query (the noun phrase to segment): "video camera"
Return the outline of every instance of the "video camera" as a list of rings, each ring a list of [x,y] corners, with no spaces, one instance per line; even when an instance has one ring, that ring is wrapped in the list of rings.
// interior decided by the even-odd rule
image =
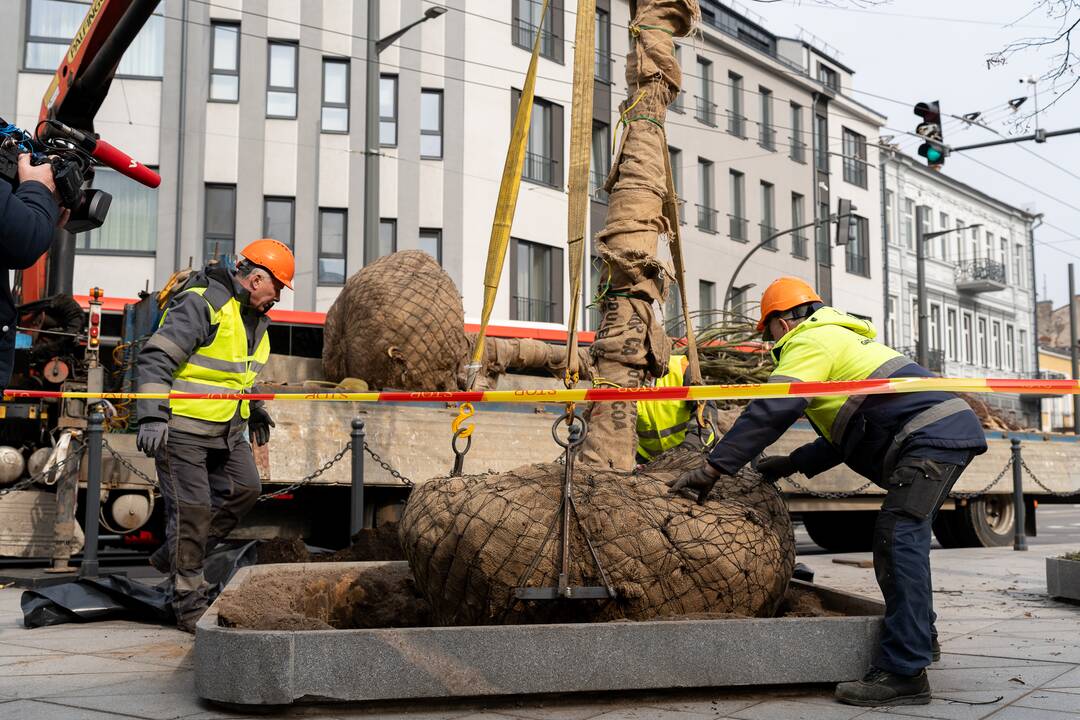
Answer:
[[[64,229],[72,233],[80,233],[100,227],[105,219],[111,204],[112,196],[104,191],[89,187],[94,175],[94,158],[74,141],[59,133],[44,140],[35,139],[27,132],[0,118],[0,176],[15,188],[19,185],[18,170],[18,156],[29,152],[32,164],[37,165],[48,163],[52,166],[54,181],[61,206],[69,210],[71,214]]]

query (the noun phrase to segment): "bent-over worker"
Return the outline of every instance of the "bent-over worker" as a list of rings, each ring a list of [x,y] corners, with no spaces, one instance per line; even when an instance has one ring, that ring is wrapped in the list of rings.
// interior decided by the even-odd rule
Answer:
[[[714,438],[710,429],[701,425],[696,415],[697,403],[693,401],[671,400],[667,401],[638,401],[636,429],[638,438],[636,459],[639,464],[646,463],[663,452],[687,443],[698,449],[711,446]],[[680,387],[686,384],[686,373],[689,363],[688,355],[672,355],[669,361],[667,373],[656,380],[655,387]],[[705,413],[712,413],[713,407],[705,408]]]
[[[875,574],[886,606],[880,642],[868,672],[861,680],[838,684],[835,696],[844,703],[866,706],[929,704],[930,689],[925,669],[940,653],[934,626],[929,556],[932,520],[968,463],[988,448],[979,420],[963,400],[946,391],[753,400],[710,454],[703,468],[686,473],[672,482],[672,493],[692,489],[703,502],[720,475],[732,475],[771,445],[804,413],[820,437],[788,455],[762,458],[756,468],[771,482],[798,472],[810,477],[843,463],[888,491],[876,521],[873,544]],[[870,378],[929,377],[931,373],[894,350],[875,341],[876,332],[870,323],[825,306],[811,287],[799,278],[783,277],[773,282],[763,294],[758,330],[776,342],[772,351],[777,363],[770,382],[852,381]]]
[[[170,575],[173,586],[173,606],[178,628],[191,633],[207,606],[208,585],[203,575],[204,555],[229,534],[255,503],[260,491],[259,478],[245,428],[256,445],[266,445],[273,422],[260,401],[174,399],[169,401],[139,400],[137,448],[155,459],[166,512],[166,543],[151,557],[152,566]],[[235,271],[214,263],[194,275],[171,301],[158,328],[137,357],[138,391],[142,393],[247,393],[253,386],[258,373],[270,355],[267,312],[279,300],[282,287],[292,288],[294,258],[288,247],[274,239],[259,239],[244,247]]]

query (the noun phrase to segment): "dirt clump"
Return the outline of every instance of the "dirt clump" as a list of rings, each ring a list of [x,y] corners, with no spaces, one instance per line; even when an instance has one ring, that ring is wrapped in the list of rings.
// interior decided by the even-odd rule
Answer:
[[[342,562],[383,561],[405,560],[399,537],[397,522],[387,522],[375,528],[365,528],[352,536],[349,547],[330,553],[311,553],[300,538],[278,538],[261,541],[257,548],[257,564]]]
[[[372,568],[356,568],[343,572],[316,568],[257,576],[235,589],[227,590],[218,601],[219,625],[258,630],[318,630],[405,627],[422,627],[430,624],[430,608],[417,590],[410,571],[404,565],[386,565]]]
[[[834,617],[843,616],[843,613],[825,608],[820,596],[804,588],[790,585],[777,613],[777,617]]]
[[[256,548],[256,564],[305,563],[311,561],[311,555],[302,539],[298,538],[276,538],[259,542]]]

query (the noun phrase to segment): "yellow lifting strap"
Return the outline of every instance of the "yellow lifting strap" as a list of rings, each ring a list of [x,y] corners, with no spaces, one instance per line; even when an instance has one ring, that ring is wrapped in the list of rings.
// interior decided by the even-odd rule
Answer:
[[[486,332],[495,300],[504,264],[519,191],[533,107],[535,82],[543,27],[550,1],[544,0],[529,66],[521,93],[503,171],[498,199],[489,242],[484,284],[484,299],[480,327],[468,373],[468,389],[472,389],[484,356]]]
[[[577,328],[581,305],[585,252],[585,238],[589,207],[589,178],[591,155],[595,62],[594,60],[596,0],[578,0],[576,20],[570,146],[570,158],[568,180],[569,201],[567,235],[569,263],[570,303],[567,325],[567,361],[564,381],[567,388],[573,387],[579,378],[579,369]]]

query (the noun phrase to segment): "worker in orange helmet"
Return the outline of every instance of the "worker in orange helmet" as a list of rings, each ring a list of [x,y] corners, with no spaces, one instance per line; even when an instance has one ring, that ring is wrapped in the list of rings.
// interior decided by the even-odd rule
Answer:
[[[934,624],[929,556],[932,521],[954,484],[974,456],[988,449],[980,422],[965,401],[946,391],[913,393],[764,399],[751,402],[721,441],[713,447],[704,466],[672,480],[672,493],[691,491],[703,503],[720,475],[732,475],[772,445],[804,413],[820,437],[787,455],[761,458],[755,468],[771,483],[798,472],[808,478],[843,463],[884,489],[887,493],[874,530],[874,567],[886,606],[879,647],[864,678],[839,684],[835,695],[841,702],[863,706],[927,704],[931,695],[925,668],[940,655]],[[804,280],[781,276],[763,292],[758,330],[775,343],[772,352],[777,364],[770,382],[852,381],[870,378],[929,377],[931,373],[896,351],[875,341],[876,332],[869,322],[828,307]]]
[[[250,442],[265,446],[274,423],[260,400],[139,400],[137,447],[155,460],[166,513],[166,541],[150,559],[152,566],[169,575],[173,586],[172,605],[178,628],[191,633],[208,604],[208,585],[202,572],[205,555],[225,538],[255,504],[261,488]],[[282,288],[292,288],[296,264],[290,248],[275,239],[258,239],[242,249],[234,270],[214,262],[192,276],[171,300],[157,328],[138,355],[136,368],[139,393],[187,393],[240,394],[249,392],[270,353],[267,312],[279,300]]]

